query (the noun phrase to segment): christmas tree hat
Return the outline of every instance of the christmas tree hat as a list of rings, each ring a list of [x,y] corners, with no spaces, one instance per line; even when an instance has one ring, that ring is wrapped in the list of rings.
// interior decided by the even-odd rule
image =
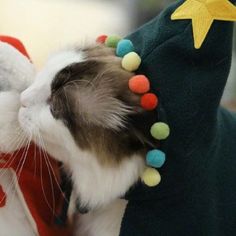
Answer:
[[[153,187],[148,187],[141,182],[130,191],[126,196],[129,201],[124,215],[120,233],[121,236],[187,235],[236,235],[236,115],[220,107],[220,101],[229,72],[231,63],[233,25],[231,21],[236,20],[236,8],[233,4],[236,0],[181,0],[169,7],[156,18],[126,38],[131,40],[142,62],[137,73],[145,75],[149,80],[152,93],[156,94],[159,100],[158,112],[159,120],[163,120],[169,125],[171,132],[167,140],[161,142],[160,148],[166,155],[166,163],[159,171],[162,177],[161,183]]]

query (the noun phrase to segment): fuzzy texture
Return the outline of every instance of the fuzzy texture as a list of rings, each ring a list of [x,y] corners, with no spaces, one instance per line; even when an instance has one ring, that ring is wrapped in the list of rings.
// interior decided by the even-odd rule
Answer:
[[[34,67],[27,57],[21,54],[18,50],[14,48],[10,45],[6,43],[2,42],[0,42],[0,66],[1,64],[0,73],[0,88],[2,91],[11,89],[16,90],[19,92],[23,91],[26,88],[31,84],[33,79],[36,72]]]
[[[6,172],[5,170],[4,176],[1,171],[1,178],[0,183],[7,196],[7,199],[6,204],[4,207],[0,208],[0,226],[1,230],[0,235],[3,236],[10,236],[14,235],[21,236],[31,236],[35,235],[34,231],[25,213],[25,209],[23,207],[16,190],[17,185],[17,181],[13,182],[14,177],[16,181],[16,176],[14,176],[14,174],[11,170],[7,170]]]
[[[19,125],[18,121],[17,116],[20,106],[20,93],[31,84],[33,79],[36,72],[34,67],[27,57],[21,54],[18,50],[14,48],[10,45],[6,43],[0,42],[0,114],[1,112],[0,121],[0,152],[10,153],[20,148],[25,145],[25,142],[19,144],[19,140],[23,140],[23,132]]]
[[[24,146],[25,146],[27,140],[22,129],[20,127],[18,120],[18,112],[20,108],[20,92],[26,88],[32,81],[35,71],[34,66],[30,63],[29,59],[24,56],[17,50],[8,44],[6,43],[0,42],[0,115],[0,156],[4,153],[11,153]],[[0,226],[1,230],[0,235],[9,236],[13,235],[26,236],[35,235],[35,232],[22,205],[20,198],[17,192],[18,185],[15,174],[10,170],[1,169],[0,172],[1,177],[0,184],[7,197],[6,200],[6,205],[0,208]],[[4,158],[7,155],[3,154]]]
[[[34,66],[30,62],[30,61],[17,50],[8,44],[0,42],[0,53],[1,57],[0,72],[1,72],[0,83],[5,86],[0,91],[0,177],[0,188],[6,196],[5,203],[0,205],[0,235],[7,236],[17,235],[22,236],[26,236],[41,235],[45,236],[54,235],[69,235],[68,228],[64,227],[56,227],[55,222],[56,211],[61,207],[62,199],[62,195],[58,186],[60,179],[58,175],[58,163],[54,161],[45,153],[43,154],[39,148],[32,144],[28,146],[31,136],[27,137],[27,133],[21,127],[18,120],[19,107],[24,106],[23,101],[20,102],[20,93],[29,86],[32,81],[35,74]],[[18,40],[10,38],[15,44],[22,45]],[[0,193],[0,198],[4,196]],[[0,202],[3,203],[3,198]]]
[[[232,34],[233,24],[229,22],[215,21],[212,26],[206,39],[200,49],[195,50],[192,35],[192,24],[190,20],[171,21],[171,15],[179,6],[185,2],[181,0],[170,6],[157,17],[129,36],[142,59],[142,64],[138,73],[145,74],[150,80],[152,89],[158,96],[160,100],[161,110],[164,114],[170,127],[171,133],[167,143],[162,143],[161,148],[165,151],[167,160],[165,165],[159,170],[163,180],[158,187],[148,188],[142,185],[137,186],[127,197],[129,201],[123,220],[120,236],[127,236],[133,235],[137,236],[146,235],[150,236],[167,235],[236,235],[235,223],[236,207],[236,189],[235,185],[236,173],[235,143],[236,137],[236,116],[220,107],[219,105],[230,67],[232,50]]]
[[[127,201],[119,199],[106,206],[88,214],[79,216],[78,227],[78,231],[75,232],[75,235],[82,236],[89,236],[93,235],[102,236],[119,236],[122,219],[126,208],[127,202]]]
[[[102,45],[94,45],[81,49],[75,48],[57,53],[50,58],[43,69],[38,74],[33,84],[21,94],[21,101],[24,105],[19,112],[19,121],[23,129],[29,137],[33,137],[34,141],[56,159],[62,162],[74,184],[74,193],[78,209],[82,211],[85,209],[91,212],[83,222],[86,224],[91,217],[91,230],[95,230],[98,221],[102,223],[103,219],[95,219],[105,207],[113,216],[115,228],[111,235],[117,235],[118,230],[124,210],[118,209],[115,201],[126,193],[139,179],[145,165],[145,154],[149,146],[156,147],[156,141],[151,136],[148,129],[156,118],[156,112],[147,112],[139,106],[140,97],[132,93],[128,87],[128,81],[134,74],[121,69],[121,60],[115,56],[115,50],[106,48]],[[108,234],[104,231],[109,222],[105,222],[100,235]],[[79,227],[85,230],[88,226],[81,223]],[[145,117],[147,121],[145,125],[140,121]],[[115,212],[119,212],[119,216],[115,217]],[[103,213],[104,220],[108,217]]]
[[[117,100],[116,104],[107,101],[106,97],[99,102],[99,100],[93,100],[93,94],[90,95],[91,100],[81,91],[79,85],[69,90],[74,100],[81,103],[79,113],[71,112],[69,118],[63,115],[68,105],[70,109],[76,108],[76,104],[64,100],[63,104],[60,101],[61,95],[55,98],[49,93],[51,88],[56,90],[58,85],[65,82],[60,80],[60,76],[69,79],[73,82],[73,75],[71,71],[67,76],[57,74],[69,65],[83,64],[84,59],[83,52],[76,52],[65,54],[63,52],[53,57],[38,75],[34,83],[26,90],[21,95],[21,99],[26,106],[21,108],[19,114],[19,120],[23,128],[29,136],[32,134],[35,142],[42,146],[38,139],[37,135],[41,135],[45,145],[46,150],[54,157],[63,162],[70,170],[75,186],[78,195],[81,199],[82,204],[91,208],[95,208],[111,202],[117,197],[123,196],[130,186],[137,181],[144,165],[144,160],[141,156],[142,152],[125,150],[120,150],[115,146],[116,149],[106,150],[106,136],[104,136],[104,142],[97,148],[97,141],[101,140],[101,136],[92,136],[93,140],[87,144],[85,139],[89,140],[90,136],[85,133],[83,143],[80,142],[80,137],[77,136],[89,131],[91,124],[94,124],[95,135],[100,132],[117,137],[116,133],[125,125],[119,117],[124,117],[123,108],[119,109],[119,102],[123,107],[121,101]],[[71,116],[75,116],[77,121],[83,122],[84,125],[89,124],[88,128],[84,130],[81,125],[77,131],[77,124],[72,127],[76,130],[70,129],[74,121],[69,123]],[[112,152],[120,152],[120,160],[112,160]],[[91,113],[96,110],[95,104],[103,111],[100,116],[99,112]],[[102,79],[106,82],[104,78],[97,78],[99,85],[103,83]],[[89,76],[92,68],[86,71],[84,77]],[[107,123],[106,118],[106,109],[111,122]],[[116,107],[119,112],[116,119],[117,110],[113,111],[112,105]],[[100,117],[105,117],[104,123],[99,122]],[[99,93],[99,87],[95,87],[94,93]],[[66,104],[63,110],[57,106]],[[116,88],[109,87],[104,91]],[[73,94],[76,88],[78,95]],[[93,191],[95,187],[100,191]],[[75,67],[75,73],[79,69]],[[78,72],[78,78],[82,74]],[[69,99],[69,93],[65,98]],[[62,87],[64,91],[68,88]],[[77,57],[71,56],[74,53]],[[98,116],[95,120],[93,116]],[[66,144],[61,147],[61,143]],[[110,156],[106,156],[108,151]],[[114,156],[114,158],[119,158],[119,156]],[[106,162],[102,161],[105,157]],[[105,104],[111,107],[107,108]],[[56,80],[53,84],[54,77]],[[86,119],[82,117],[86,115]],[[121,88],[117,87],[118,91]],[[114,77],[107,77],[109,79]],[[113,163],[118,161],[115,165]],[[126,83],[128,93],[128,87]]]
[[[232,25],[227,22],[215,22],[202,48],[198,51],[194,49],[190,22],[185,21],[173,22],[169,17],[183,1],[178,1],[159,16],[129,37],[143,60],[139,73],[147,75],[150,80],[152,90],[160,99],[160,109],[167,117],[171,132],[167,145],[161,142],[161,148],[166,150],[167,158],[166,165],[161,169],[162,183],[153,189],[138,183],[126,196],[129,201],[123,217],[122,206],[117,214],[115,225],[119,225],[122,217],[120,236],[141,235],[235,235],[235,200],[236,193],[235,184],[235,140],[236,128],[235,115],[218,107],[230,66],[232,35]],[[157,147],[150,135],[150,128],[157,118],[156,110],[147,113],[136,104],[141,99],[135,95],[119,93],[120,89],[107,94],[108,98],[118,99],[118,110],[121,104],[128,105],[133,113],[125,113],[114,120],[128,123],[121,125],[113,120],[112,125],[96,123],[91,116],[92,110],[107,107],[105,97],[96,104],[87,102],[89,93],[93,100],[97,92],[102,91],[100,86],[105,81],[110,81],[110,88],[116,87],[116,78],[112,72],[109,77],[103,69],[112,62],[119,63],[110,50],[95,46],[91,48],[72,50],[72,54],[76,56],[57,54],[37,77],[35,82],[29,89],[22,93],[22,100],[28,105],[20,110],[19,121],[26,132],[34,135],[35,142],[40,143],[37,137],[39,133],[44,142],[43,147],[58,160],[62,161],[74,181],[75,191],[81,209],[87,208],[91,212],[84,216],[79,229],[86,235],[106,236],[110,221],[106,220],[109,214],[103,215],[99,228],[97,228],[100,214],[95,214],[109,205],[108,212],[116,212],[115,200],[139,180],[139,173],[144,167],[145,152],[151,147]],[[122,74],[119,79],[128,85],[128,75]],[[81,101],[80,89],[89,91]],[[118,230],[114,227],[108,236],[116,236]],[[114,110],[109,108],[107,116],[114,117]],[[120,71],[120,67],[115,66],[115,72]],[[78,113],[80,106],[84,112]],[[101,117],[96,117],[96,121],[101,121]],[[123,142],[131,139],[132,143]],[[93,78],[101,78],[99,82]],[[94,90],[90,89],[95,83]],[[40,90],[46,91],[43,95]]]

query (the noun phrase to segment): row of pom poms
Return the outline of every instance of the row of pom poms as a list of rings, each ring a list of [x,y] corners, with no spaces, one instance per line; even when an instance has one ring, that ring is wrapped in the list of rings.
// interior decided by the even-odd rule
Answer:
[[[105,44],[108,47],[116,48],[116,54],[118,57],[122,57],[122,68],[130,72],[136,71],[139,67],[141,63],[141,59],[139,55],[134,51],[134,45],[130,40],[126,39],[122,39],[117,36],[111,36],[101,35],[95,40],[99,43]],[[140,104],[143,109],[150,111],[156,109],[158,105],[158,98],[154,93],[150,93],[150,83],[147,77],[143,75],[134,75],[129,81],[129,89],[133,92],[137,94],[142,95],[141,98]],[[142,181],[149,187],[154,187],[158,185],[161,181],[161,177],[159,172],[156,168],[160,168],[164,165],[166,158],[165,153],[157,149],[155,149],[148,152],[146,156],[146,163],[148,167],[145,169],[141,177]],[[170,128],[166,123],[158,122],[153,124],[150,130],[151,136],[157,140],[163,140],[167,139],[170,133]]]

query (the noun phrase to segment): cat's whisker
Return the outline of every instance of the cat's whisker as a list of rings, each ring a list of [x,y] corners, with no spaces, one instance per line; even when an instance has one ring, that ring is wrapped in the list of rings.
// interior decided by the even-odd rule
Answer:
[[[21,174],[26,160],[27,158],[27,154],[29,149],[30,143],[30,139],[28,139],[28,141],[24,149],[23,148],[23,153],[21,157],[19,162],[15,171],[16,175],[16,180],[13,176],[12,181],[10,185],[13,186],[14,186],[14,182],[17,181],[19,184],[20,176]],[[9,201],[9,205],[12,200],[14,196],[14,194],[13,194],[11,199]],[[16,190],[15,191],[16,193]]]
[[[20,160],[15,171],[16,177],[16,179],[13,177],[10,184],[9,185],[6,190],[6,192],[10,192],[9,191],[14,185],[15,180],[17,180],[19,182],[20,175],[24,165],[27,157],[27,153],[30,145],[30,140],[28,140],[28,142],[26,146],[23,150],[23,153],[21,157],[23,157],[23,159],[20,158],[19,160]],[[12,191],[12,196],[9,200],[8,202],[10,202],[7,204],[11,204],[10,203],[14,197],[14,192],[17,192],[16,191],[13,187],[13,190],[15,190],[13,193]],[[3,203],[1,202],[5,200],[3,199],[2,199],[0,203]],[[21,171],[18,174],[18,172],[20,169]],[[21,165],[21,163],[22,159],[23,161]],[[7,169],[6,170],[7,172]]]
[[[46,154],[42,140],[42,139],[39,132],[38,133],[38,140],[40,144],[41,148],[42,146],[42,151],[43,157],[45,161],[49,175],[50,181],[51,191],[52,195],[52,199],[53,207],[52,205],[53,211],[53,216],[55,213],[55,196],[54,187],[52,179],[52,175],[48,164]]]
[[[37,166],[36,153],[36,145],[34,145],[34,154],[33,158],[34,162],[34,175],[33,175],[35,179],[37,171]]]
[[[50,162],[50,158],[45,150],[46,150],[45,146],[44,141],[42,138],[43,137],[40,137],[41,139],[41,144],[42,144],[45,155],[46,160],[45,158],[46,162],[47,161],[50,168],[53,174],[56,184],[59,189],[59,190],[61,193],[64,199],[68,204],[69,202],[68,198],[67,200],[66,197],[64,195],[64,194],[63,190],[62,190],[60,185],[58,181],[58,178],[57,178],[54,170],[51,163]],[[39,135],[40,136],[40,132]]]
[[[25,136],[18,136],[14,141],[9,144],[9,146],[10,146],[15,143],[16,143],[15,151],[13,151],[10,153],[3,152],[1,153],[0,151],[1,159],[4,159],[6,162],[5,158],[6,159],[5,157],[11,155],[10,158],[13,154],[14,155],[15,152],[22,148],[23,148],[23,147],[27,140],[27,137]]]
[[[23,158],[22,164],[19,169],[19,171],[17,168],[16,172],[18,177],[17,179],[19,182],[20,176],[21,174],[25,163],[27,159],[27,155],[30,147],[31,141],[31,135],[29,139],[28,139],[26,147],[24,149],[23,156],[22,154]]]
[[[21,139],[21,143],[20,141],[17,148],[17,152],[13,152],[9,157],[7,161],[6,162],[4,158],[5,157],[10,154],[6,154],[2,155],[3,159],[1,160],[5,161],[4,163],[3,167],[4,171],[0,171],[1,172],[0,177],[1,178],[7,171],[6,167],[11,166],[17,157],[19,153],[22,149],[23,148],[19,149],[20,146],[21,147],[22,144],[25,143],[26,139],[25,137],[22,141]]]
[[[54,212],[55,213],[53,208],[51,206],[47,198],[44,187],[43,180],[43,173],[42,158],[42,151],[40,147],[39,152],[39,157],[40,167],[39,165],[40,171],[40,175],[41,191],[42,189],[44,199],[49,209],[52,211],[52,212],[54,216]],[[37,139],[36,142],[37,143],[41,143],[39,142],[38,141],[39,138],[37,134],[35,137]]]

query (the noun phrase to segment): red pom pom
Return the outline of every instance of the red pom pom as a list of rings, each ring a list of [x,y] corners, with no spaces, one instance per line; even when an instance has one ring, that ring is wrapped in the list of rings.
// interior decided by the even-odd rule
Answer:
[[[143,109],[150,111],[155,109],[158,105],[158,99],[156,95],[152,93],[148,93],[144,95],[143,95],[141,99],[141,105]]]
[[[0,207],[4,207],[6,203],[6,195],[3,190],[1,184],[0,187]]]
[[[4,42],[9,44],[15,48],[25,56],[29,58],[29,56],[24,46],[21,42],[21,41],[15,38],[8,36],[0,36],[0,41]]]
[[[103,35],[99,36],[96,40],[97,44],[98,43],[104,44],[108,36],[106,35]]]
[[[150,83],[147,77],[143,75],[137,75],[133,77],[129,80],[129,87],[132,92],[139,94],[143,94],[149,91],[150,89]]]

